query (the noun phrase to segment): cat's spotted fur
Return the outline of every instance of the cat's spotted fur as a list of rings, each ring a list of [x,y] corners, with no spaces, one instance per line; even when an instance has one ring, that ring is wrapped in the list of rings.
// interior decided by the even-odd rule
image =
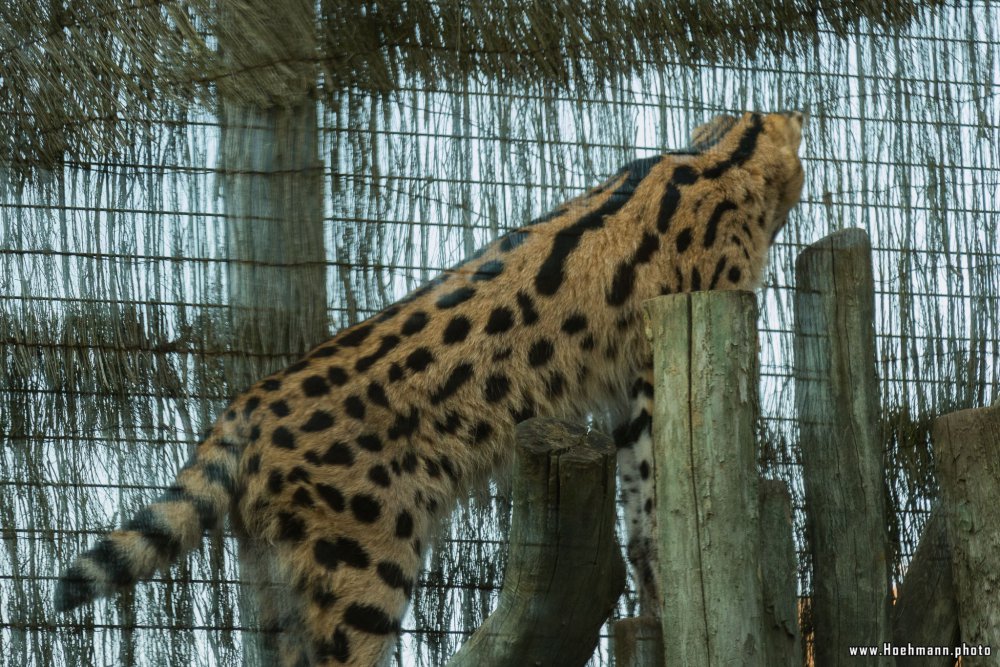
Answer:
[[[278,664],[378,664],[392,644],[436,525],[461,497],[511,461],[514,424],[534,415],[575,419],[610,408],[624,418],[616,436],[629,531],[628,550],[647,606],[658,607],[653,546],[650,346],[642,331],[639,304],[653,296],[692,290],[749,288],[760,280],[769,247],[800,194],[804,175],[798,156],[802,114],[784,113],[720,117],[694,132],[691,152],[636,161],[606,183],[537,222],[505,235],[471,259],[367,321],[339,333],[292,366],[255,384],[231,403],[168,493],[83,555],[64,573],[56,599],[59,609],[69,609],[150,576],[199,544],[203,533],[229,512],[251,580],[256,582],[272,658]]]

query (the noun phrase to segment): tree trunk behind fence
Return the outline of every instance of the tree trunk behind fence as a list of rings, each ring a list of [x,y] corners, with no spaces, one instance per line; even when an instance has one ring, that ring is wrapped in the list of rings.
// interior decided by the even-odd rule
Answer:
[[[226,251],[231,334],[235,354],[226,360],[228,386],[238,392],[266,374],[281,368],[330,335],[328,326],[322,188],[323,165],[320,160],[316,103],[305,89],[300,103],[288,107],[264,109],[223,98],[221,106],[222,133],[220,147],[226,228]],[[240,594],[241,625],[249,631],[244,643],[246,665],[276,664],[273,645],[275,637],[259,633],[256,601],[245,587]],[[314,15],[313,3],[297,0],[299,7],[254,2],[253,11],[269,12],[269,24],[277,34],[287,33],[283,18],[292,10],[300,17]],[[252,40],[234,44],[220,45],[232,63],[258,62],[267,55],[247,53],[259,45]],[[315,35],[305,34],[285,40],[285,45],[308,55],[315,42]],[[241,563],[241,580],[254,579]],[[289,57],[289,63],[312,61]],[[309,81],[308,72],[299,72],[303,81]]]
[[[758,361],[755,296],[747,292],[704,292],[657,298],[645,304],[648,326],[654,345],[655,400],[654,415],[654,460],[671,464],[655,469],[660,573],[665,600],[662,616],[663,645],[666,665],[764,665],[762,626],[762,596],[759,566],[758,485],[755,426],[758,412]]]
[[[615,535],[616,515],[615,451],[608,436],[556,420],[539,418],[526,421],[517,427],[517,456],[513,488],[513,510],[508,563],[497,608],[448,663],[450,667],[488,667],[548,665],[567,667],[585,664],[593,654],[601,628],[625,587],[625,568]]]
[[[892,640],[888,617],[889,588],[883,453],[876,422],[879,402],[875,373],[874,306],[870,243],[863,230],[849,229],[831,235],[804,250],[797,259],[795,363],[796,394],[799,413],[807,523],[814,566],[813,610],[816,664],[822,667],[858,664],[848,653],[849,645],[880,646]],[[892,657],[869,658],[866,664],[891,666]]]
[[[997,508],[1000,491],[1000,400],[991,407],[960,411],[935,419],[932,432],[933,443],[952,556],[952,572],[957,593],[962,643],[973,651],[990,646],[992,655],[972,654],[963,657],[962,667],[977,667],[998,664],[1000,649],[1000,513]]]

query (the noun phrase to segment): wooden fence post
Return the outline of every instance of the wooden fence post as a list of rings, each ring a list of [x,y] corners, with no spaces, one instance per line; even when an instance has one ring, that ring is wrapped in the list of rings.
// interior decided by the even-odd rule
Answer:
[[[951,568],[950,548],[943,509],[939,504],[932,512],[898,591],[898,595],[891,616],[894,645],[900,647],[953,647],[960,641],[958,608]],[[953,667],[955,660],[949,656],[919,656],[899,655],[895,658],[897,667]]]
[[[517,457],[513,487],[514,500],[508,563],[497,608],[448,663],[449,667],[485,667],[513,665],[583,665],[590,659],[599,640],[599,631],[625,588],[625,567],[615,535],[616,515],[615,450],[608,436],[552,419],[535,418],[517,426]]]
[[[876,421],[879,399],[875,375],[874,304],[870,243],[864,231],[850,228],[836,233],[804,249],[797,261],[795,356],[795,379],[800,426],[807,519],[814,566],[815,657],[817,666],[857,665],[857,658],[849,656],[849,645],[882,646],[892,640],[888,617],[889,587],[882,448]],[[867,658],[866,665],[894,665],[892,657]]]
[[[936,419],[932,428],[932,439],[951,551],[952,573],[957,594],[962,647],[972,652],[962,655],[962,667],[977,667],[997,664],[1000,647],[1000,513],[996,512],[1000,487],[1000,400],[990,407],[958,411]],[[984,647],[989,647],[990,655],[982,654]]]
[[[797,573],[795,548],[792,530],[792,507],[791,496],[787,486],[783,481],[775,479],[762,480],[760,491],[760,515],[761,567],[763,578],[764,664],[770,667],[801,667],[803,659],[798,616]]]
[[[750,292],[718,291],[660,297],[646,303],[647,332],[654,341],[655,404],[654,411],[654,460],[676,464],[656,469],[659,564],[665,599],[662,628],[665,665],[764,665],[758,521],[758,482],[755,428],[758,406],[758,363],[755,296]]]

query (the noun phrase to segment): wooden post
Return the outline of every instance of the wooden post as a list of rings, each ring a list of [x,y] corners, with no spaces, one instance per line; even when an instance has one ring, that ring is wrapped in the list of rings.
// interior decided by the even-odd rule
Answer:
[[[329,335],[323,214],[323,165],[319,157],[319,136],[315,95],[316,75],[314,64],[316,47],[314,3],[308,0],[275,3],[264,0],[251,0],[242,4],[222,3],[219,19],[224,25],[246,23],[251,15],[260,19],[253,27],[266,33],[263,38],[241,32],[223,32],[219,44],[233,70],[219,88],[221,133],[219,150],[224,199],[230,333],[234,355],[226,357],[225,372],[229,389],[236,392],[290,363]],[[278,664],[278,635],[258,630],[279,612],[279,601],[269,587],[258,585],[269,576],[255,567],[257,546],[242,540],[239,553],[242,587],[239,602],[247,664]],[[243,100],[242,93],[260,88],[256,80],[266,76],[277,76],[299,95],[281,97],[282,106],[257,105]]]
[[[795,377],[800,426],[806,511],[814,568],[815,657],[817,666],[857,665],[857,658],[849,656],[849,645],[882,646],[892,640],[888,617],[889,587],[882,448],[876,421],[879,399],[875,375],[874,304],[870,243],[864,231],[850,228],[836,233],[802,251],[797,261],[795,356]],[[893,665],[892,657],[869,658],[866,665]]]
[[[802,667],[803,657],[798,620],[797,563],[792,528],[792,510],[791,497],[786,484],[782,480],[768,479],[762,481],[760,491],[760,515],[761,565],[763,585],[764,645],[764,664],[770,667]]]
[[[660,619],[650,616],[637,617],[621,619],[614,624],[614,643],[615,663],[616,667],[664,667],[664,653],[662,641],[662,630],[660,626]]]
[[[654,342],[655,401],[653,422],[654,460],[669,463],[656,469],[659,570],[665,597],[662,628],[665,665],[764,665],[758,521],[758,483],[755,428],[758,408],[758,363],[755,296],[750,292],[714,291],[661,297],[646,303],[647,331]]]
[[[552,419],[532,419],[518,425],[517,459],[513,487],[514,500],[508,563],[497,608],[448,663],[450,667],[479,667],[509,665],[584,665],[591,658],[599,638],[599,631],[625,587],[625,568],[615,536],[616,512],[615,450],[608,436]]]
[[[943,509],[937,505],[926,523],[919,545],[911,560],[892,610],[892,626],[894,647],[955,647],[960,640],[958,607],[951,567],[950,548]],[[951,667],[955,661],[951,656],[931,656],[899,655],[895,657],[897,667]]]
[[[962,667],[996,666],[1000,649],[1000,513],[997,508],[1000,486],[1000,400],[990,407],[958,411],[936,419],[932,428],[932,438],[951,552],[952,570],[958,603],[962,648],[971,652],[962,654]],[[984,647],[989,647],[991,655],[983,655]]]

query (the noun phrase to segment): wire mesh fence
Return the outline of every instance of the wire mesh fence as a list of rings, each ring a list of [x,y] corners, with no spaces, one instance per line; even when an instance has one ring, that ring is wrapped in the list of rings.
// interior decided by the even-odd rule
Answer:
[[[775,55],[735,56],[724,65],[665,62],[657,55],[646,68],[624,67],[597,89],[575,84],[474,77],[429,81],[411,73],[383,91],[346,87],[319,103],[319,155],[323,162],[325,271],[330,331],[364,320],[505,231],[519,226],[602,180],[631,159],[686,145],[689,129],[715,113],[796,108],[809,112],[802,148],[807,178],[802,201],[776,243],[761,293],[762,469],[789,481],[796,504],[796,544],[805,549],[792,365],[792,296],[794,257],[805,245],[838,228],[860,226],[872,236],[876,291],[876,326],[895,579],[901,578],[935,492],[928,419],[954,408],[988,405],[1000,387],[1000,162],[997,147],[1000,15],[988,1],[922,10],[916,23],[886,32],[865,21],[846,32],[822,21],[807,44]],[[230,334],[227,267],[235,260],[227,255],[220,124],[214,113],[168,110],[112,160],[75,157],[54,170],[40,163],[26,182],[18,170],[4,170],[0,182],[0,503],[0,661],[9,664],[242,665],[245,642],[257,632],[240,611],[237,549],[227,533],[133,595],[60,617],[51,608],[55,578],[71,557],[167,487],[197,439],[240,387],[228,385],[226,363],[253,353]],[[492,609],[502,577],[510,504],[502,480],[458,510],[430,555],[395,655],[400,665],[440,665]],[[810,595],[810,563],[800,553],[800,593]],[[603,641],[591,664],[613,664],[607,642]],[[260,304],[259,327],[272,326],[270,304]],[[636,612],[631,593],[619,604],[618,616]],[[256,359],[261,369],[281,365],[278,357]]]

